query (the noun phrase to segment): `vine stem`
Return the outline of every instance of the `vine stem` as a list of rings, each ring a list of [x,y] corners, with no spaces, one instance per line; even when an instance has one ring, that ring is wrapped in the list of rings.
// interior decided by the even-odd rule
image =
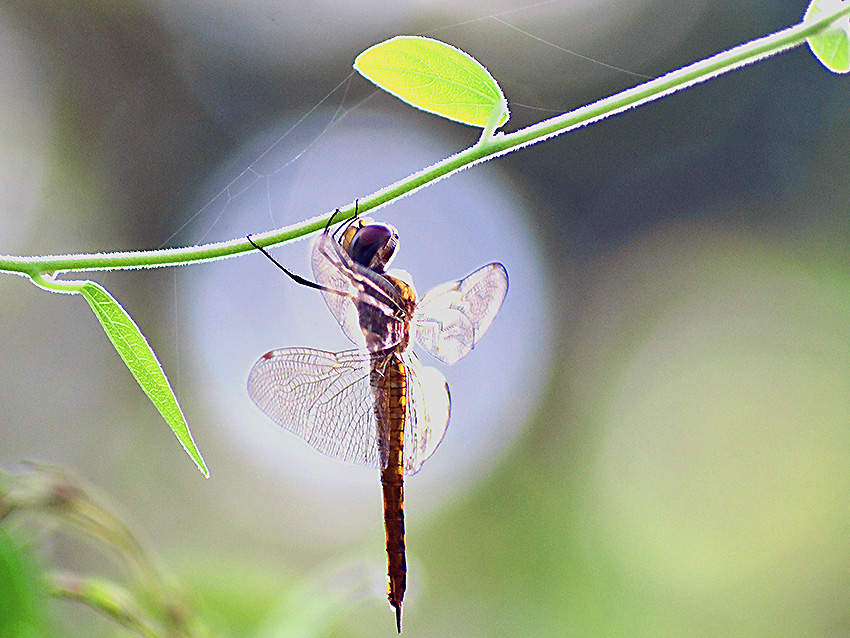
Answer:
[[[797,24],[769,35],[743,44],[575,110],[548,119],[509,134],[500,133],[482,138],[474,145],[412,175],[358,200],[356,207],[360,214],[377,209],[402,196],[407,195],[463,169],[540,142],[656,99],[802,44],[809,38],[850,14],[850,2],[818,18]],[[38,285],[57,292],[74,292],[59,282],[41,277],[44,273],[64,271],[96,271],[160,267],[212,261],[256,250],[245,237],[227,241],[189,247],[144,251],[28,257],[0,256],[0,270],[33,278]],[[267,247],[283,243],[324,229],[331,214],[340,222],[355,216],[355,206],[353,202],[335,212],[323,214],[298,224],[251,236],[256,245]]]
[[[50,275],[41,272],[37,272],[30,275],[32,283],[41,288],[52,292],[68,294],[76,294],[80,293],[84,285],[89,282],[83,281],[66,281],[56,280],[52,274]]]

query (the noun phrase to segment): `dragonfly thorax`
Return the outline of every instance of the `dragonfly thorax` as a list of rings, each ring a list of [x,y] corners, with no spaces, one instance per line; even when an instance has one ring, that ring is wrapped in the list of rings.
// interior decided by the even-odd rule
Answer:
[[[379,274],[395,289],[394,302],[398,305],[392,318],[388,317],[383,310],[365,301],[356,303],[360,328],[364,336],[367,349],[374,352],[390,348],[402,352],[408,348],[410,333],[410,322],[415,310],[416,300],[415,292],[412,287],[402,280],[387,274]]]

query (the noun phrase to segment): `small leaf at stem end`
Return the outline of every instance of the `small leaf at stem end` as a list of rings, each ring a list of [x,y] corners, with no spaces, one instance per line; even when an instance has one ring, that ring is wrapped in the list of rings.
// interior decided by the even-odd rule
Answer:
[[[505,124],[509,117],[507,103],[500,87],[484,66],[463,51],[440,41],[419,36],[398,36],[368,48],[356,58],[353,68],[381,88],[420,109],[458,122],[482,128],[486,126],[494,109],[500,109],[497,128]]]
[[[176,398],[154,352],[138,327],[127,312],[123,308],[104,288],[92,281],[86,281],[79,290],[91,307],[116,350],[141,387],[151,400],[173,431],[184,448],[205,476],[209,474],[202,457],[194,442]]]
[[[843,17],[818,34],[806,39],[813,53],[826,68],[836,73],[845,73],[850,72],[850,18]],[[812,0],[803,18],[804,22],[815,19],[823,14],[836,10],[843,4],[842,0]]]

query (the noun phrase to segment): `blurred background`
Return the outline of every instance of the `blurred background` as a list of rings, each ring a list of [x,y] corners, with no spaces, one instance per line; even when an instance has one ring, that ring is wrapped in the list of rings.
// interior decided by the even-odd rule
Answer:
[[[402,234],[395,266],[411,271],[420,293],[492,261],[504,262],[512,281],[505,305],[479,348],[453,367],[436,364],[452,386],[452,421],[442,447],[407,484],[409,583],[403,629],[408,636],[840,636],[850,631],[850,228],[846,137],[850,86],[802,48],[454,176],[378,212]],[[0,254],[30,255],[146,249],[227,239],[295,223],[352,201],[474,143],[478,132],[399,104],[350,71],[356,54],[397,34],[423,34],[449,42],[479,59],[501,84],[513,111],[508,132],[801,20],[806,2],[556,0],[551,2],[336,2],[139,0],[58,2],[6,0],[0,14]],[[298,345],[341,351],[349,346],[318,294],[294,285],[258,254],[206,265],[92,275],[117,297],[142,327],[172,381],[211,476],[201,476],[125,369],[82,298],[45,294],[18,277],[0,277],[0,465],[15,472],[24,458],[65,465],[109,495],[117,510],[192,597],[216,636],[388,636],[395,632],[387,598],[378,473],[328,460],[271,424],[251,405],[244,386],[252,363],[267,349]],[[61,533],[37,545],[41,565],[120,577],[104,554]],[[57,636],[130,636],[78,604],[51,602],[48,625]],[[296,242],[275,250],[277,259],[309,276],[309,242]]]

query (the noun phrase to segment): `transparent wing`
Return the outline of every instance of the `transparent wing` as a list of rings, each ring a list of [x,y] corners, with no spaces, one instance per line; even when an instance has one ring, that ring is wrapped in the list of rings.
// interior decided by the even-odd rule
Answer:
[[[367,304],[387,323],[387,337],[381,343],[381,348],[388,348],[398,344],[401,329],[391,329],[391,324],[400,324],[401,320],[396,317],[395,288],[379,275],[355,262],[348,256],[333,236],[328,233],[324,233],[317,238],[312,251],[312,267],[317,283],[343,294],[323,293],[327,305],[348,338],[360,348],[366,348],[365,337],[360,327],[358,303]]]
[[[419,361],[412,353],[405,353],[404,360],[407,371],[408,396],[404,440],[404,469],[406,474],[414,474],[419,470],[423,462],[431,456],[441,441],[447,428],[450,414],[450,397],[447,382],[441,373],[433,367],[422,367]]]
[[[378,445],[374,395],[370,383],[371,355],[367,351],[356,350],[333,353],[306,348],[288,348],[269,352],[259,359],[250,372],[248,383],[249,394],[258,407],[277,424],[302,438],[317,450],[335,459],[380,468],[382,455]]]
[[[498,263],[492,263],[477,270],[462,280],[446,283],[429,290],[417,304],[413,322],[417,342],[430,354],[444,363],[451,364],[457,361],[470,351],[488,329],[500,308],[508,288],[508,277],[504,266]]]

